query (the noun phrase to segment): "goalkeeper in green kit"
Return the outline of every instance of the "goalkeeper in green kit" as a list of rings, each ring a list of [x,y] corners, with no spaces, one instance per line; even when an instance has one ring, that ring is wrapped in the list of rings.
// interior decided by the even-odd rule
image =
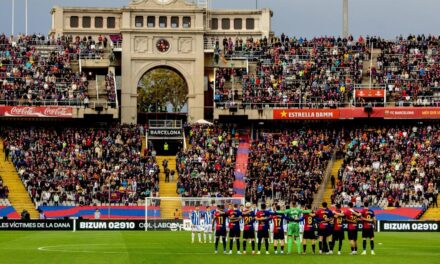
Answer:
[[[286,207],[286,210],[282,211],[278,211],[275,213],[280,214],[286,214],[288,218],[294,219],[293,221],[289,221],[288,226],[288,253],[289,255],[292,251],[293,238],[294,238],[296,242],[297,250],[298,254],[301,254],[300,228],[300,224],[301,218],[303,213],[307,214],[313,212],[310,210],[306,210],[299,208],[290,208]],[[304,204],[300,207],[304,208]]]

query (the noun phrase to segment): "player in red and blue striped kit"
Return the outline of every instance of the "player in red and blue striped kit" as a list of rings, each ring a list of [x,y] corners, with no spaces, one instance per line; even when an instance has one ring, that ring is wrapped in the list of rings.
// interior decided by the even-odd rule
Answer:
[[[227,215],[225,211],[224,213],[224,206],[222,205],[218,205],[216,210],[214,214],[214,218],[213,225],[215,228],[215,253],[217,254],[218,250],[218,246],[220,238],[222,239],[223,245],[223,251],[225,255],[226,253],[226,225]]]
[[[243,254],[246,254],[247,244],[248,240],[249,241],[251,242],[252,250],[252,254],[255,254],[255,232],[254,228],[255,218],[255,213],[252,209],[250,203],[246,203],[246,206],[242,213],[243,225],[244,225],[243,238]]]
[[[229,218],[229,237],[230,241],[229,248],[230,249],[229,254],[232,254],[232,251],[234,240],[236,241],[237,250],[237,254],[241,255],[240,248],[240,238],[241,234],[240,229],[240,221],[242,217],[242,213],[239,209],[237,204],[233,205],[235,206],[230,205],[230,209],[226,212]]]
[[[303,254],[306,254],[307,246],[307,241],[311,239],[312,247],[312,253],[315,254],[316,235],[315,230],[315,218],[314,220],[315,214],[313,213],[305,213],[304,215],[303,213],[304,225],[304,231],[302,245],[303,243]],[[306,204],[305,208],[306,210],[310,210],[310,206]]]
[[[369,206],[368,202],[364,202],[364,207],[360,213],[361,213],[362,217],[361,216],[362,224],[362,232],[363,246],[363,250],[362,255],[366,255],[367,239],[371,239],[370,240],[371,255],[375,255],[374,248],[374,226],[376,221],[374,212],[367,207]]]
[[[327,204],[328,203],[324,202],[322,204],[322,208],[319,209],[315,212],[316,216],[316,220],[319,222],[318,226],[319,248],[319,253],[322,254],[322,252],[328,252],[329,248],[328,249],[327,239],[331,237],[332,233],[332,227],[330,223],[333,217],[333,214],[331,210],[327,208]]]
[[[258,234],[257,232],[258,240],[258,253],[256,254],[261,254],[261,243],[263,239],[265,240],[265,244],[266,252],[267,256],[269,253],[269,222],[271,219],[271,215],[273,215],[274,214],[266,210],[266,206],[267,205],[263,204],[261,206],[261,210],[256,213],[256,218],[255,218],[258,222]]]
[[[343,211],[341,209],[341,204],[336,204],[336,208],[333,212],[334,216],[333,223],[333,230],[332,239],[330,242],[330,252],[333,253],[334,246],[335,246],[337,240],[339,242],[338,249],[338,255],[341,255],[342,243],[344,239],[343,219],[345,215]]]
[[[284,228],[287,224],[287,220],[291,222],[295,222],[293,221],[299,222],[299,220],[296,220],[289,217],[283,214],[277,214],[271,215],[271,217],[273,224],[273,230],[274,238],[273,236],[274,246],[274,250],[275,254],[278,254],[278,243],[280,243],[281,251],[279,253],[284,254],[285,235],[285,231]],[[281,211],[281,206],[277,204],[275,208],[277,212]]]

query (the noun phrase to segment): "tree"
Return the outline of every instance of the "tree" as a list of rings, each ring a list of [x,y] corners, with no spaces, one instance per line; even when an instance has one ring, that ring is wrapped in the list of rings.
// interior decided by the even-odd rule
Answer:
[[[138,108],[140,112],[166,112],[168,106],[172,106],[172,112],[180,112],[187,102],[188,88],[186,82],[181,75],[172,69],[164,68],[156,68],[146,73],[140,80],[138,86]]]

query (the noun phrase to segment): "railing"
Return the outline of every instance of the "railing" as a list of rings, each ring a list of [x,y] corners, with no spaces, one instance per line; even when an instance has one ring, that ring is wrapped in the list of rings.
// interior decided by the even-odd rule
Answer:
[[[110,44],[112,49],[118,51],[122,51],[122,40],[120,41],[115,42],[111,41],[110,43],[112,44]]]
[[[115,74],[113,73],[112,75],[114,84],[114,88],[115,98],[116,108],[119,109],[119,104],[117,92],[117,84]]]
[[[95,76],[95,81],[96,95],[96,99],[99,103],[99,90],[98,79],[98,75]]]
[[[52,100],[30,101],[20,100],[8,100],[0,99],[0,105],[11,106],[68,106],[76,108],[89,108],[93,109],[97,106],[102,106],[105,108],[112,108],[110,103],[99,103],[95,101],[92,101],[87,104],[84,103],[84,100],[77,99],[73,100],[64,100],[60,101]]]
[[[332,102],[334,103],[324,102],[323,103],[317,102],[286,103],[278,102],[256,103],[239,102],[239,100],[235,101],[215,102],[215,108],[220,109],[224,109],[235,108],[247,110],[281,109],[291,108],[294,109],[334,109],[339,108],[360,107],[364,107],[370,105],[373,107],[398,106],[401,107],[440,107],[440,96],[436,96],[432,97],[428,97],[434,99],[431,101],[412,101],[372,102]]]
[[[182,122],[182,120],[149,120],[149,128],[181,128],[183,127]]]

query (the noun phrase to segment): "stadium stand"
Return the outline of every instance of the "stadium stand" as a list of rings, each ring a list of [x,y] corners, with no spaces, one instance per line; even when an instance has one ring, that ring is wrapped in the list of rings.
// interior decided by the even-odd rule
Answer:
[[[438,55],[439,38],[432,36],[410,36],[406,39],[399,37],[392,42],[376,37],[359,37],[356,41],[352,36],[348,38],[324,37],[308,40],[304,38],[289,38],[283,34],[279,37],[255,40],[250,38],[245,41],[237,39],[235,43],[231,40],[223,39],[223,51],[225,58],[234,59],[247,58],[250,62],[247,74],[237,73],[237,80],[242,80],[242,89],[234,92],[236,96],[233,100],[231,93],[223,88],[230,86],[228,73],[233,70],[220,68],[216,75],[216,85],[217,107],[224,107],[225,103],[234,101],[253,109],[266,107],[313,108],[331,108],[366,104],[372,102],[378,106],[384,106],[384,98],[367,99],[361,97],[353,99],[356,86],[368,88],[385,87],[387,106],[438,106],[440,101]],[[374,65],[370,70],[370,58]],[[368,82],[371,71],[372,83]]]
[[[50,39],[40,35],[9,37],[3,34],[0,38],[0,104],[5,105],[50,105],[89,106],[90,102],[89,88],[94,92],[94,77],[80,71],[78,64],[80,59],[102,59],[108,46],[107,37],[100,36],[96,42],[92,37],[83,37],[62,36],[55,39]],[[110,106],[115,107],[114,103],[116,99],[115,92],[114,80],[112,75],[108,75],[105,80],[105,88]]]
[[[184,197],[200,197],[205,196],[230,197],[234,195],[233,186],[235,178],[234,174],[236,155],[238,144],[238,132],[235,128],[218,126],[214,127],[203,125],[195,125],[190,128],[188,133],[190,145],[187,149],[179,152],[176,157],[179,177],[177,184],[177,192]]]
[[[10,149],[11,157],[20,177],[35,203],[42,206],[53,205],[63,205],[67,206],[82,205],[101,205],[109,203],[119,205],[135,205],[144,201],[143,197],[155,195],[158,191],[158,181],[157,176],[159,168],[152,157],[140,158],[141,148],[141,139],[138,126],[115,126],[104,129],[81,128],[49,129],[40,128],[30,129],[9,129],[3,132],[5,146]],[[110,184],[111,196],[108,190]]]
[[[257,140],[253,141],[250,149],[249,166],[247,176],[247,199],[254,203],[258,203],[269,199],[287,202],[304,202],[311,204],[324,176],[328,162],[331,158],[335,150],[339,148],[340,133],[335,130],[317,129],[306,128],[287,129],[273,133],[269,132],[261,132]]]
[[[403,206],[425,208],[429,205],[430,197],[433,197],[434,190],[438,188],[440,182],[439,157],[439,127],[436,125],[419,127],[415,126],[390,127],[363,129],[357,129],[350,132],[344,163],[339,171],[338,180],[331,201],[346,204],[351,201],[360,207],[364,200],[381,207],[399,207]]]

